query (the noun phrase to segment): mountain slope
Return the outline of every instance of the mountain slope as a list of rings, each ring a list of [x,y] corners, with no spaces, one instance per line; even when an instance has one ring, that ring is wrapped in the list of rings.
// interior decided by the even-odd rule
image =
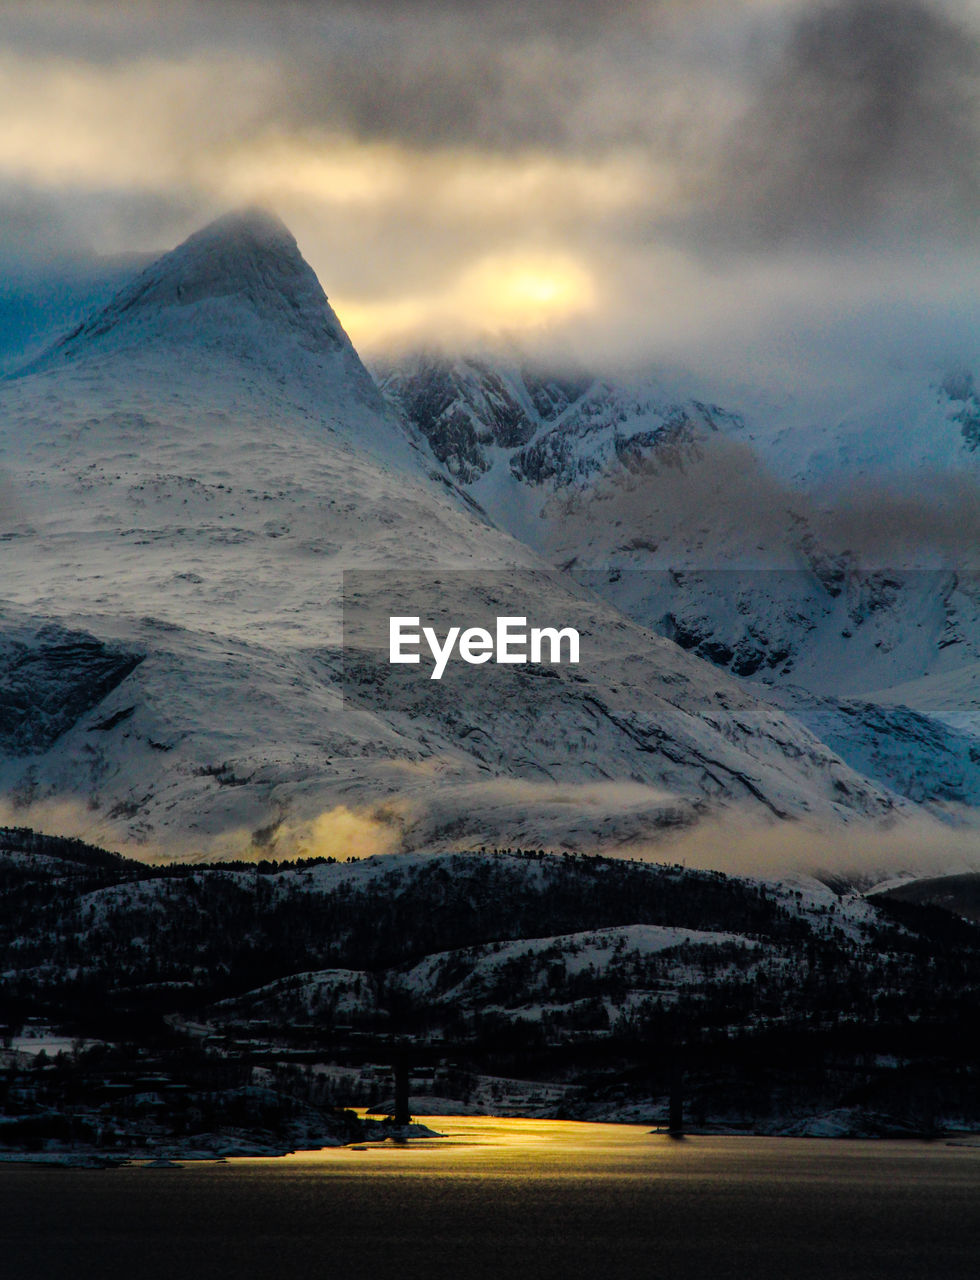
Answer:
[[[881,733],[882,715],[898,726],[904,704],[931,722],[930,737],[949,739],[939,750],[963,760],[964,775],[953,789],[976,795],[980,766],[957,736],[980,734],[980,583],[974,541],[980,486],[980,457],[973,441],[976,392],[966,372],[932,383],[918,374],[897,371],[848,408],[751,400],[743,415],[689,397],[674,379],[596,379],[583,373],[555,374],[487,355],[462,360],[417,355],[382,371],[382,387],[389,401],[425,436],[435,457],[499,523],[628,616],[758,687],[758,694],[789,708],[794,686],[817,698],[848,699],[848,731],[831,739],[849,762],[890,787],[900,780],[881,752],[858,747]],[[949,790],[928,759],[922,769],[935,786],[910,785],[921,800],[945,801]],[[859,705],[868,709],[860,736],[852,732]]]
[[[314,849],[338,853],[523,839],[575,847],[642,842],[719,806],[744,805],[764,819],[806,815],[834,822],[912,811],[909,802],[861,776],[791,717],[760,702],[729,677],[634,623],[497,529],[436,465],[422,441],[387,409],[285,227],[264,214],[224,218],[152,265],[101,310],[0,389],[0,441],[11,502],[5,507],[2,577],[5,643],[39,709],[61,706],[30,718],[11,706],[0,791],[18,811],[109,843],[136,843],[155,854]],[[384,618],[426,610],[446,624],[507,611],[553,626],[576,622],[591,650],[580,668],[451,667],[441,683],[414,668],[390,667],[374,638],[343,649],[341,584],[351,571],[374,572],[365,596],[349,583],[348,609]],[[115,655],[112,677],[96,700],[91,655]],[[548,383],[536,395],[557,406],[561,389]]]

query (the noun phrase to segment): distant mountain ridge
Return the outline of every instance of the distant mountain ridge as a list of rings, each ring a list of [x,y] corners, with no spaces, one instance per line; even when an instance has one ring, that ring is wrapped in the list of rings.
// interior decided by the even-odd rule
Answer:
[[[507,365],[488,356],[454,360],[434,354],[421,354],[377,369],[380,386],[392,404],[424,435],[436,456],[453,476],[470,485],[495,467],[495,450],[511,450],[506,462],[513,477],[535,486],[547,482],[555,489],[584,483],[616,462],[628,470],[641,470],[671,456],[677,461],[696,451],[702,434],[724,429],[735,432],[743,425],[737,415],[696,400],[673,402],[649,388],[633,393],[584,371],[549,370],[531,363]]]
[[[755,406],[749,415],[682,395],[676,378],[604,378],[529,367],[513,356],[414,355],[378,371],[386,397],[428,441],[434,456],[502,526],[635,620],[744,679],[814,725],[812,698],[824,698],[820,722],[849,762],[908,794],[917,756],[908,736],[906,764],[875,749],[885,716],[897,727],[907,704],[947,755],[964,761],[952,791],[975,796],[980,779],[980,566],[971,536],[980,508],[980,476],[971,442],[973,377],[964,371],[931,384],[902,373],[877,399],[853,408],[843,421],[806,424],[805,410]],[[890,491],[887,487],[895,466],[917,466],[918,489]],[[829,711],[833,698],[850,701],[833,728]],[[860,730],[854,720],[859,703],[870,707]],[[941,461],[949,469],[937,479],[927,467]],[[828,492],[807,490],[808,480],[830,486]],[[923,758],[923,777],[936,776]],[[936,777],[935,799],[946,789]]]

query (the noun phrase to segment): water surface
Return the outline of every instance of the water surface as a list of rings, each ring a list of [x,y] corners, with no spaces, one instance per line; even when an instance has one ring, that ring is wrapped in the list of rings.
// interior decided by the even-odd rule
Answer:
[[[126,1168],[102,1171],[0,1166],[0,1268],[5,1276],[105,1280],[127,1277],[234,1277],[243,1280],[302,1277],[470,1279],[497,1277],[680,1280],[851,1280],[975,1280],[980,1274],[980,1148],[957,1144],[694,1137],[676,1141],[640,1127],[438,1116],[426,1122],[447,1136],[424,1143],[302,1153],[276,1160],[241,1160],[168,1169]]]

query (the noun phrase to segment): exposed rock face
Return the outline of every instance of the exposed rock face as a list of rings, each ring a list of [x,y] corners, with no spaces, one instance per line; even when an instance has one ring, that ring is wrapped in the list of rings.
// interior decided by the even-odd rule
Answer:
[[[651,394],[638,396],[583,372],[555,373],[524,364],[501,365],[475,358],[454,360],[423,355],[379,372],[381,386],[391,402],[426,439],[434,454],[461,483],[470,484],[491,469],[499,451],[510,450],[509,467],[515,479],[536,486],[551,482],[556,488],[573,485],[617,465],[632,473],[661,466],[680,465],[697,451],[699,440],[719,429],[739,430],[741,423],[735,415],[697,401],[679,403]]]
[[[21,756],[44,752],[85,713],[97,705],[133,671],[143,657],[107,644],[86,633],[49,625],[22,639],[0,634],[0,748],[7,754]]]
[[[795,687],[770,690],[771,700],[796,716],[855,769],[866,776],[874,776],[897,793],[917,803],[937,803],[969,807],[980,805],[980,737],[904,706],[879,705],[861,700],[818,697]]]
[[[734,421],[732,416],[696,402],[683,405],[650,403],[633,405],[629,415],[610,388],[598,383],[590,396],[567,410],[559,424],[538,434],[534,441],[515,454],[510,461],[511,473],[518,479],[537,486],[551,481],[556,489],[579,484],[595,477],[619,471],[636,475],[657,471],[665,467],[679,467],[700,457],[702,441],[718,430],[717,419],[722,416]]]
[[[972,372],[963,370],[955,370],[947,375],[941,384],[941,389],[953,404],[957,406],[951,416],[952,420],[959,424],[966,447],[972,452],[980,448],[980,401]]]
[[[381,386],[388,397],[427,440],[433,452],[454,478],[469,484],[490,467],[486,446],[516,447],[529,441],[539,425],[538,412],[526,389],[479,362],[451,362],[438,357],[420,356],[413,361],[411,371],[389,369],[381,372]],[[543,404],[552,404],[548,391],[542,386],[538,391]]]

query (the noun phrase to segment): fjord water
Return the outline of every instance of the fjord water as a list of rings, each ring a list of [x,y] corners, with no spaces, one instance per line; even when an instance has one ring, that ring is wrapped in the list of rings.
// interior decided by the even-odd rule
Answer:
[[[976,1280],[980,1248],[980,1148],[964,1144],[699,1137],[674,1140],[637,1126],[445,1117],[426,1121],[446,1137],[425,1142],[296,1154],[286,1158],[185,1165],[178,1169],[125,1168],[100,1170],[0,1166],[0,1251],[6,1276],[92,1280],[128,1276],[270,1280],[274,1277],[432,1278],[619,1278],[739,1280],[912,1280]]]

